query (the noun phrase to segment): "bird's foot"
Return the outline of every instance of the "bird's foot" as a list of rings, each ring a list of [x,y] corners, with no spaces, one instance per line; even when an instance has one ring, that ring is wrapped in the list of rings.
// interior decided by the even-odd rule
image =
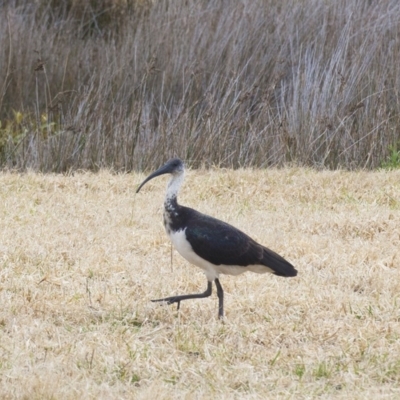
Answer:
[[[177,302],[178,304],[178,310],[180,305],[180,300],[175,297],[177,296],[173,296],[173,297],[164,298],[160,299],[155,299],[150,301],[155,302],[164,302],[169,305],[174,303]]]

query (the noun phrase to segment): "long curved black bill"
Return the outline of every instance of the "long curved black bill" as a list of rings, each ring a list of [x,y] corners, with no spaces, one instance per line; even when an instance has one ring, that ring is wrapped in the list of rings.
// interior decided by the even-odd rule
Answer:
[[[172,172],[170,166],[166,164],[167,165],[164,165],[157,170],[151,174],[141,183],[136,192],[137,194],[143,186],[149,181],[158,176]]]

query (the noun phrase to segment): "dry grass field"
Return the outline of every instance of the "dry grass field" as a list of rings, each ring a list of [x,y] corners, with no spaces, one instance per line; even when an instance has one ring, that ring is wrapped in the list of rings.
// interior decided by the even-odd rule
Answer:
[[[161,212],[166,178],[151,181],[138,196],[134,192],[144,174],[78,173],[69,176],[55,175],[0,173],[0,399],[223,399],[308,398],[375,399],[400,398],[400,171],[359,172],[327,171],[289,168],[279,170],[210,170],[189,171],[180,198],[181,203],[230,222],[290,260],[300,272],[297,278],[287,279],[267,275],[245,274],[238,277],[222,276],[221,282],[225,290],[226,317],[223,323],[217,319],[217,301],[215,291],[211,298],[183,302],[179,313],[175,308],[152,303],[151,299],[169,295],[203,291],[206,285],[205,276],[174,252],[171,266],[171,247],[163,229]]]

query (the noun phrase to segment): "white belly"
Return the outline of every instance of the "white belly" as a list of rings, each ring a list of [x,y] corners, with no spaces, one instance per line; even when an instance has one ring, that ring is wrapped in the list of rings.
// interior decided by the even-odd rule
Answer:
[[[190,244],[186,239],[185,230],[181,230],[177,232],[170,232],[169,235],[174,246],[179,253],[183,257],[192,264],[203,269],[206,276],[209,281],[212,281],[219,277],[219,274],[238,275],[247,271],[259,273],[273,272],[270,268],[260,265],[239,266],[235,265],[215,265],[198,256],[193,250]]]

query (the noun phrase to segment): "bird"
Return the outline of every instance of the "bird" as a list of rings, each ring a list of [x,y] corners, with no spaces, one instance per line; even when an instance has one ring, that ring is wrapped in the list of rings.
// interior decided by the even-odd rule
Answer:
[[[212,283],[214,282],[217,290],[218,304],[218,318],[222,319],[224,315],[224,292],[219,279],[220,274],[238,275],[247,271],[251,271],[259,274],[268,272],[281,277],[296,277],[297,271],[293,265],[277,253],[258,243],[249,236],[232,225],[188,207],[180,205],[177,200],[178,193],[184,180],[185,166],[182,160],[178,158],[172,158],[145,179],[136,190],[137,194],[145,184],[156,177],[166,174],[170,174],[171,178],[167,186],[164,203],[163,221],[166,232],[178,253],[190,263],[202,269],[207,279],[207,288],[203,293],[179,295],[153,300],[153,302],[164,302],[168,304],[177,303],[178,311],[182,300],[205,298],[212,295]]]

